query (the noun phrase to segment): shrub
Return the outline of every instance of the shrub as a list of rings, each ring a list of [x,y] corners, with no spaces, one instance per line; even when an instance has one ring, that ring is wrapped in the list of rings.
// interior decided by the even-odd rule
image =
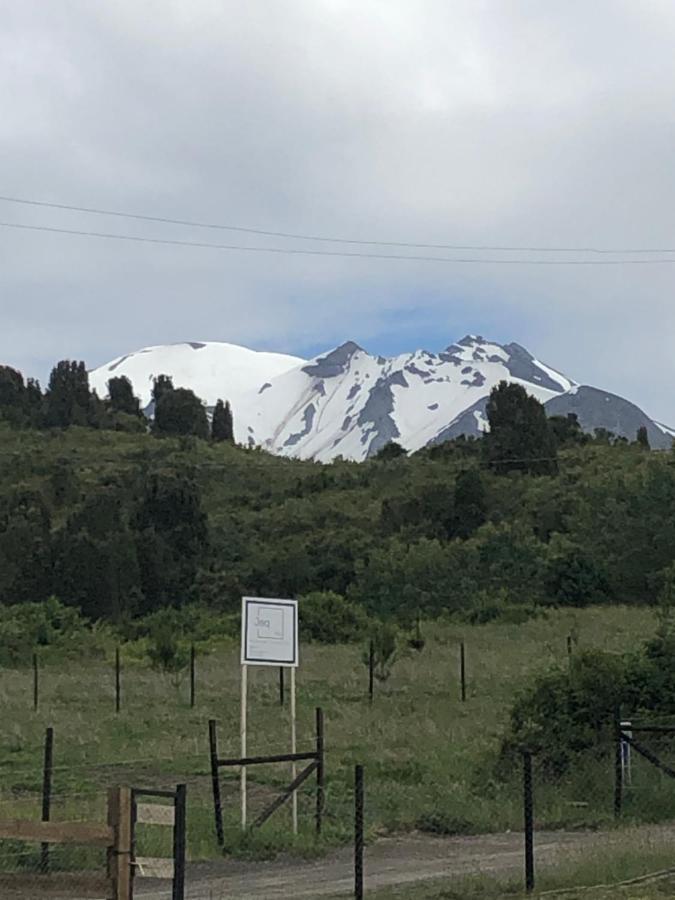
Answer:
[[[298,601],[301,638],[327,644],[355,642],[362,639],[370,621],[364,610],[355,603],[349,601],[339,594],[329,591],[315,591],[302,596]]]
[[[401,648],[399,631],[396,626],[388,622],[379,622],[371,629],[369,643],[363,654],[363,661],[365,665],[369,665],[370,653],[370,643],[372,642],[374,661],[374,673],[376,678],[382,682],[389,679],[393,666],[400,656]]]

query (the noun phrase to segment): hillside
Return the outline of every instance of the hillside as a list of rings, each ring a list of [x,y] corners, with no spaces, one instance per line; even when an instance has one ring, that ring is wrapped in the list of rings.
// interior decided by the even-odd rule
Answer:
[[[550,415],[576,414],[582,429],[590,433],[600,427],[633,441],[638,428],[645,427],[653,449],[669,449],[673,432],[655,422],[635,404],[615,395],[577,382],[546,365],[517,343],[499,344],[479,336],[468,335],[439,352],[420,350],[390,358],[372,355],[351,340],[309,361],[285,355],[259,352],[224,343],[195,342],[146,348],[107,363],[89,373],[91,385],[104,398],[110,377],[127,376],[149,414],[153,379],[163,373],[171,376],[176,387],[191,388],[211,409],[219,398],[229,400],[234,410],[235,436],[240,444],[262,447],[275,454],[327,462],[339,456],[358,461],[371,457],[393,439],[410,451],[460,436],[478,436],[488,428],[485,410],[490,390],[502,380],[520,385],[545,405]]]
[[[673,559],[675,543],[675,467],[670,454],[650,453],[638,445],[600,440],[561,447],[556,475],[499,474],[485,459],[480,442],[457,440],[405,457],[321,465],[189,438],[175,439],[74,427],[45,431],[0,427],[0,603],[43,599],[53,593],[93,618],[143,614],[165,605],[198,601],[236,613],[242,592],[294,597],[315,590],[337,592],[379,615],[409,618],[419,609],[426,615],[457,612],[480,618],[498,615],[501,607],[617,602],[645,604],[654,599]]]

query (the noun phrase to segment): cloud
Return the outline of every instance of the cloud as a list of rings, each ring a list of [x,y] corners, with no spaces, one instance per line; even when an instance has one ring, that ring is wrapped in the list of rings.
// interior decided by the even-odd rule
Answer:
[[[674,245],[675,171],[671,165],[675,131],[675,9],[670,2],[607,0],[562,3],[417,0],[288,0],[284,4],[188,0],[94,4],[82,0],[24,1],[7,11],[0,41],[0,167],[4,175],[0,193],[244,226],[370,239],[473,244],[634,247]],[[185,339],[218,339],[298,352],[352,338],[380,353],[409,346],[407,336],[434,349],[470,330],[518,342],[573,377],[625,394],[662,419],[675,421],[670,383],[673,371],[669,336],[675,328],[674,266],[542,268],[253,255],[0,230],[0,358],[42,377],[55,358],[84,357],[91,365],[146,344]],[[197,240],[222,240],[223,234],[0,204],[0,220]],[[254,243],[254,239],[227,233],[227,242]]]

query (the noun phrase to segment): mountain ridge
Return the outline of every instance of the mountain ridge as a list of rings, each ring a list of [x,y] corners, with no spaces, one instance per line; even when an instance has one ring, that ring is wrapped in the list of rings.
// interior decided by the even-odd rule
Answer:
[[[328,461],[338,456],[355,460],[367,459],[393,439],[410,451],[464,434],[478,435],[487,429],[486,404],[491,389],[502,380],[517,383],[542,402],[550,415],[576,414],[584,431],[601,427],[633,440],[639,427],[645,426],[653,449],[668,449],[675,431],[656,422],[632,402],[614,394],[575,381],[540,360],[517,342],[501,344],[470,333],[439,352],[417,350],[391,357],[373,356],[352,339],[308,360],[292,355],[253,350],[225,342],[193,342],[147,347],[115,359],[90,372],[90,382],[100,395],[105,395],[109,378],[119,374],[128,377],[145,408],[149,407],[153,380],[160,374],[172,375],[175,386],[191,388],[211,408],[219,397],[230,401],[234,412],[236,441],[251,446],[260,446],[275,454]]]

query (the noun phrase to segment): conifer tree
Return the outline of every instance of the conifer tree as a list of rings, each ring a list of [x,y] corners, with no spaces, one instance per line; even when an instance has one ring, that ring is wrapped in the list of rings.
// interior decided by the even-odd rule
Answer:
[[[229,402],[228,400],[224,405],[220,398],[216,404],[213,415],[211,433],[212,439],[217,442],[224,441],[234,443],[233,418]]]
[[[120,412],[136,416],[140,414],[140,403],[138,398],[134,395],[132,383],[126,376],[112,377],[108,382],[109,403],[110,409],[114,412]]]
[[[637,444],[644,449],[650,450],[650,444],[647,430],[646,426],[640,426],[637,431]]]
[[[90,394],[88,376],[84,362],[78,362],[65,360],[58,363],[52,370],[45,399],[45,424],[49,427],[67,427],[71,425],[88,425],[90,408]]]
[[[504,474],[513,471],[521,471],[536,475],[545,474],[554,474],[557,470],[555,438],[547,418],[543,405],[518,384],[502,381],[491,391],[487,406],[487,413],[490,429],[484,440],[488,459],[492,463],[495,473]]]

